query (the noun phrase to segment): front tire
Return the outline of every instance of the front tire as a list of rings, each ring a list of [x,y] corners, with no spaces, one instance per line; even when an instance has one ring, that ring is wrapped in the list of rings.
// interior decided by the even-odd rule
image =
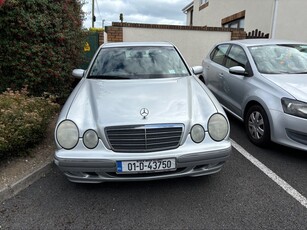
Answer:
[[[268,117],[266,113],[263,108],[259,105],[254,105],[249,108],[247,112],[244,120],[246,133],[251,142],[261,147],[265,147],[270,141],[270,127]]]

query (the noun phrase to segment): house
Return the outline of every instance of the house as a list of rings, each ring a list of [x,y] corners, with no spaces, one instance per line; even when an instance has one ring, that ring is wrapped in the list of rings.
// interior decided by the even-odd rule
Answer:
[[[192,26],[209,26],[218,27],[239,28],[243,28],[247,33],[257,29],[269,35],[270,38],[285,39],[303,41],[307,42],[307,17],[306,11],[307,7],[307,0],[224,0],[194,0],[183,9],[183,11],[187,16],[186,24]]]

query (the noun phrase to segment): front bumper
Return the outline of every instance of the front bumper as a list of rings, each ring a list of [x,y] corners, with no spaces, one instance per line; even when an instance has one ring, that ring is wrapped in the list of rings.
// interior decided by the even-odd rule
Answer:
[[[219,172],[225,162],[229,157],[232,151],[230,141],[224,141],[219,144],[220,148],[211,149],[201,148],[202,144],[193,150],[188,149],[188,145],[183,145],[176,149],[167,151],[150,153],[146,154],[116,153],[106,149],[104,153],[98,153],[102,157],[97,157],[97,153],[86,157],[77,152],[66,157],[65,156],[64,150],[58,150],[55,155],[54,162],[67,177],[70,181],[80,183],[98,183],[110,181],[141,181],[165,179],[189,176],[193,177],[207,175]],[[129,160],[141,160],[162,159],[166,159],[168,158],[175,158],[176,162],[176,170],[174,171],[138,173],[128,174],[116,174],[117,169],[116,161]]]
[[[287,114],[278,111],[272,110],[270,112],[272,117],[272,121],[273,125],[271,127],[272,133],[271,139],[275,142],[287,146],[301,150],[307,151],[307,123],[306,119],[305,119]]]

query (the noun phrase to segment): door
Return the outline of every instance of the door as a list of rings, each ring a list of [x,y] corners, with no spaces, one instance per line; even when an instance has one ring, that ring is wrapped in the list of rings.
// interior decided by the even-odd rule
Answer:
[[[223,106],[225,102],[222,95],[223,94],[222,90],[223,86],[223,72],[227,72],[227,68],[224,66],[226,54],[230,46],[229,44],[221,44],[223,45],[218,45],[211,53],[209,57],[203,62],[204,74],[205,82],[207,86],[212,92],[216,97]]]
[[[249,77],[247,76],[233,74],[229,73],[229,68],[236,66],[240,66],[247,70],[248,69],[248,59],[245,52],[241,46],[237,45],[232,45],[229,51],[226,55],[225,62],[225,66],[227,69],[227,71],[222,73],[223,75],[223,80],[222,97],[225,102],[225,106],[230,110],[236,114],[241,117],[242,113],[242,106],[244,98],[246,95],[246,90],[248,87]]]

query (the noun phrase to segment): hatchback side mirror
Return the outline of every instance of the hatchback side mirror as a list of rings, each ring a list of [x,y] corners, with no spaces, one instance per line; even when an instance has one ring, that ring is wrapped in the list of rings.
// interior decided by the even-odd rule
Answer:
[[[240,66],[235,66],[230,68],[229,69],[229,73],[239,75],[247,76],[249,75],[245,68],[244,68]]]
[[[72,72],[72,76],[79,79],[80,78],[82,78],[84,76],[85,70],[81,69],[74,69]]]
[[[192,70],[195,75],[198,75],[203,73],[203,67],[201,66],[196,66],[192,67]]]

